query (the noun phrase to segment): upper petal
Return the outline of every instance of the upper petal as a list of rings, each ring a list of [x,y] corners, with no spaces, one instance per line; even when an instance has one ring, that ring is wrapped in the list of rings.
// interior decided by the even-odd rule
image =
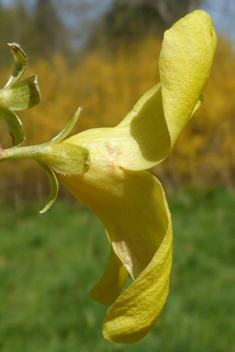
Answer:
[[[124,120],[115,128],[115,134],[119,134],[119,141],[114,140],[115,147],[123,151],[117,158],[119,165],[128,170],[136,170],[147,169],[155,165],[165,159],[170,152],[174,144],[192,115],[198,108],[202,101],[202,94],[210,73],[211,68],[216,45],[216,36],[210,16],[202,10],[197,10],[184,17],[165,33],[159,60],[159,65],[161,84],[157,85],[144,94]]]
[[[139,170],[151,168],[167,156],[171,148],[171,141],[169,132],[164,115],[162,103],[161,84],[158,84],[145,93],[139,100],[130,112],[118,126],[114,128],[114,132],[119,136],[118,140],[113,141],[119,150],[122,150],[122,153],[118,154],[116,159],[120,166],[128,170]]]
[[[165,33],[159,63],[161,82],[145,93],[119,125],[113,128],[103,128],[87,130],[73,137],[73,142],[82,145],[88,142],[87,149],[93,142],[93,147],[100,151],[101,155],[109,150],[110,155],[118,166],[127,170],[142,170],[150,168],[162,161],[167,157],[186,124],[199,107],[203,99],[202,93],[208,79],[216,45],[216,37],[210,16],[203,11],[197,10],[186,16],[175,24],[172,28]]]
[[[211,17],[205,12],[201,10],[196,10],[175,23],[171,29],[165,32],[159,62],[159,66],[162,89],[163,110],[171,139],[172,146],[177,139],[190,118],[195,106],[203,91],[209,77],[217,41]]]

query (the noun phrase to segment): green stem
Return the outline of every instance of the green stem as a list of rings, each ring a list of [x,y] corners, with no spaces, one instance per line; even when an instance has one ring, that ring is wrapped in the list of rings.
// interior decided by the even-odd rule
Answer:
[[[15,147],[3,150],[1,147],[0,152],[0,162],[2,161],[20,159],[25,158],[40,159],[40,157],[42,154],[42,149],[46,147],[45,146],[43,147],[39,145],[34,145],[36,146],[31,146]]]

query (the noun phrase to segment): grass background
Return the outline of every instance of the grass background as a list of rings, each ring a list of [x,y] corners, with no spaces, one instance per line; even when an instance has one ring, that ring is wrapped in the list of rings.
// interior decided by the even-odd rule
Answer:
[[[0,352],[7,352],[102,352],[116,351],[123,352],[157,351],[166,352],[235,352],[235,192],[222,190],[191,190],[180,190],[168,198],[173,217],[174,233],[174,255],[170,294],[166,305],[152,332],[141,341],[133,345],[111,344],[102,338],[101,325],[107,309],[88,298],[88,291],[100,278],[109,256],[109,245],[102,226],[96,216],[87,209],[77,203],[73,205],[64,201],[59,201],[44,215],[38,215],[39,205],[32,203],[19,210],[8,204],[0,204],[0,224],[1,228],[0,245]]]

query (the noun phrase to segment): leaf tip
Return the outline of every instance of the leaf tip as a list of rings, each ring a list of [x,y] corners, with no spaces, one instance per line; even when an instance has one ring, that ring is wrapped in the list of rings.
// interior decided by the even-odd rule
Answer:
[[[24,51],[20,46],[19,44],[15,43],[7,43],[7,44],[10,48],[15,58],[16,56],[19,60],[20,57],[21,60],[20,61],[25,64],[26,63],[28,59]]]

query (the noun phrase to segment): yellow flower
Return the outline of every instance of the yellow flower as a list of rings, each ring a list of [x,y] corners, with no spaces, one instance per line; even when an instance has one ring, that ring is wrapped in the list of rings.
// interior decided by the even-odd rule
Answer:
[[[71,129],[78,115],[61,134],[48,143],[39,146],[15,148],[0,152],[0,160],[28,157],[36,158],[49,174],[53,186],[49,203],[43,211],[47,209],[55,199],[57,192],[57,179],[66,186],[73,195],[84,203],[98,215],[104,226],[111,245],[111,252],[108,264],[100,281],[90,292],[90,297],[103,304],[113,304],[109,309],[103,325],[103,334],[106,339],[113,342],[133,343],[144,337],[152,328],[160,314],[168,295],[172,256],[172,227],[171,218],[164,192],[160,183],[153,175],[146,170],[163,161],[168,155],[185,126],[200,105],[203,99],[202,93],[209,77],[216,44],[216,36],[210,16],[201,10],[197,10],[186,16],[165,33],[160,55],[159,66],[161,82],[146,93],[119,125],[113,128],[101,128],[88,130],[67,139],[63,139]],[[128,275],[132,276],[133,282],[123,291]]]
[[[66,140],[65,143],[81,146],[89,151],[90,161],[90,168],[88,172],[78,175],[57,175],[59,180],[69,189],[72,194],[84,203],[98,215],[106,230],[111,246],[110,258],[103,277],[90,293],[90,297],[103,304],[109,304],[115,301],[109,310],[103,326],[104,337],[112,342],[133,343],[142,338],[151,330],[165,303],[168,293],[172,251],[172,230],[170,214],[161,184],[154,176],[144,170],[157,164],[166,158],[186,124],[202,102],[202,92],[209,76],[216,44],[216,37],[211,19],[207,13],[198,10],[188,15],[176,23],[170,30],[166,31],[161,50],[159,66],[161,83],[149,90],[138,102],[122,122],[116,128],[102,128],[85,131]],[[121,294],[129,273],[135,281]]]

